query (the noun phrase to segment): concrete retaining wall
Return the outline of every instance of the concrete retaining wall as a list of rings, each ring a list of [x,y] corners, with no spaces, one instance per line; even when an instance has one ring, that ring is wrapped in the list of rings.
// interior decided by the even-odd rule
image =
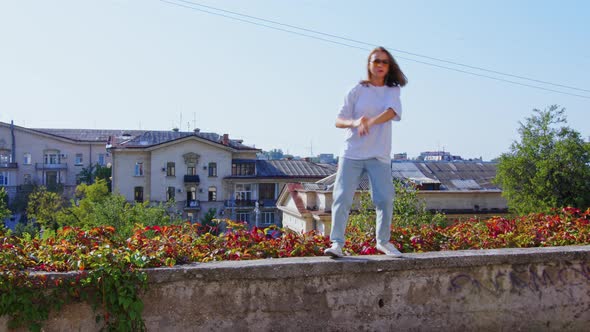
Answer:
[[[421,331],[520,330],[524,331],[557,330],[584,331],[590,326],[590,246],[442,252],[404,255],[402,260],[383,256],[358,256],[335,260],[325,257],[276,259],[254,261],[199,264],[171,269],[154,269],[149,271],[150,289],[143,297],[145,302],[144,317],[149,331],[320,331],[389,331],[400,330]],[[95,331],[94,315],[88,305],[77,304],[65,307],[47,322],[44,331]],[[0,322],[0,330],[7,325],[4,317]]]

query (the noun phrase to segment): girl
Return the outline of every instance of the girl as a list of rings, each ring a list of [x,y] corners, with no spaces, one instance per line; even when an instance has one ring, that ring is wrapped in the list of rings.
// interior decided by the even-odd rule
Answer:
[[[402,112],[400,97],[400,87],[407,85],[407,79],[390,53],[384,47],[377,47],[369,54],[367,66],[368,79],[360,82],[349,92],[335,122],[337,128],[343,128],[347,131],[343,152],[340,159],[334,186],[332,211],[331,248],[325,249],[325,254],[334,257],[343,257],[342,249],[344,245],[344,234],[355,192],[362,175],[366,172],[369,179],[372,199],[376,209],[376,249],[389,256],[401,256],[399,250],[390,242],[394,192],[391,170],[391,159],[392,121],[400,121]]]

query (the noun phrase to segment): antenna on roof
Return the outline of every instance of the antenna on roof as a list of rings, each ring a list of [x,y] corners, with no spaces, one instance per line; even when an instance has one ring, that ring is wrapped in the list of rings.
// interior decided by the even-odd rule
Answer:
[[[193,130],[196,129],[196,112],[193,112]]]

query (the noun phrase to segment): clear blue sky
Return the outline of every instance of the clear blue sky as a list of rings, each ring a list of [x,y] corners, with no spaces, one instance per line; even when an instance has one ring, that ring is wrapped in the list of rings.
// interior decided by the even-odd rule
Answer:
[[[60,1],[0,0],[0,121],[31,127],[76,128],[117,128],[166,130],[179,125],[182,112],[182,130],[192,129],[194,116],[197,128],[244,139],[244,143],[264,149],[280,148],[289,153],[304,156],[321,153],[339,153],[344,133],[334,127],[334,120],[347,90],[364,77],[367,51],[343,46],[231,20],[155,0],[67,0]],[[198,3],[405,51],[590,90],[590,1],[372,1],[284,0],[219,1],[203,0]],[[422,151],[444,149],[467,158],[480,156],[487,160],[506,152],[517,135],[518,122],[530,115],[532,109],[557,104],[567,108],[568,124],[586,137],[590,136],[590,100],[501,82],[398,59],[409,80],[408,86],[402,90],[403,120],[394,126],[393,153],[406,152],[412,158]],[[562,89],[567,92],[590,96],[590,92]],[[411,57],[393,50],[394,56]],[[368,50],[370,46],[354,44]]]

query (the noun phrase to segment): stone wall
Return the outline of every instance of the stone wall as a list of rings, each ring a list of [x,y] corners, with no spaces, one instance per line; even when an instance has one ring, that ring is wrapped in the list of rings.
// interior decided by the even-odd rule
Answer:
[[[149,271],[150,289],[143,296],[145,303],[144,316],[148,331],[359,331],[404,331],[511,330],[540,331],[544,330],[575,331],[587,330],[590,320],[590,245],[552,248],[454,251],[404,255],[401,259],[380,256],[357,256],[334,260],[326,257],[296,258],[198,264],[170,269],[153,269]],[[88,306],[78,304],[65,307],[47,322],[43,331],[97,331],[94,315]],[[0,331],[5,325],[5,319],[1,319]]]

